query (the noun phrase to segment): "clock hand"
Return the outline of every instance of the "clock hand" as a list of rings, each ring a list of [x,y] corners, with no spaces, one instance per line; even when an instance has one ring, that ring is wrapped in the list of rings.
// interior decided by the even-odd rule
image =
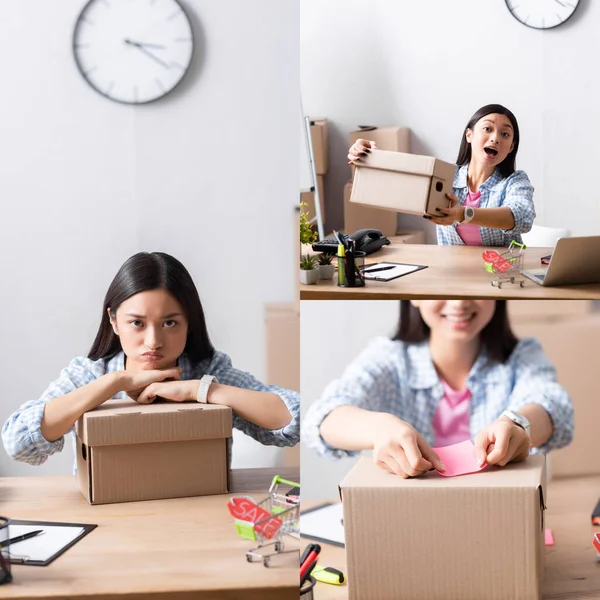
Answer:
[[[163,61],[155,55],[147,50],[139,43],[133,42],[125,38],[124,42],[129,45],[131,45],[139,49],[143,53],[167,69],[170,68],[168,64]]]
[[[161,45],[150,43],[136,42],[127,39],[126,41],[125,39],[125,43],[129,43],[135,45],[159,49],[163,49],[167,48],[163,45]]]

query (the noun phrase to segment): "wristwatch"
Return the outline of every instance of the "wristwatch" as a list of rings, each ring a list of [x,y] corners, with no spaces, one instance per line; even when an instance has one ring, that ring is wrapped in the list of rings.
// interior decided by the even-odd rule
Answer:
[[[204,375],[200,380],[200,384],[198,390],[197,397],[197,401],[201,403],[207,403],[207,399],[209,388],[213,382],[219,383],[215,376],[209,375]]]
[[[475,213],[474,212],[474,208],[468,206],[464,208],[464,219],[458,223],[461,224],[466,224],[470,222],[474,217]]]
[[[514,411],[510,410],[506,410],[499,416],[504,416],[508,418],[524,430],[529,437],[531,437],[530,430],[530,422],[527,418],[520,414]]]

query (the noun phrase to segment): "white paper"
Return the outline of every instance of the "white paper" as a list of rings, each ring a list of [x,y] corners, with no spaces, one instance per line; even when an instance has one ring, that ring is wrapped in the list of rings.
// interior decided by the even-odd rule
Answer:
[[[309,537],[313,537],[338,543],[345,544],[344,531],[342,522],[343,516],[342,503],[335,503],[300,515],[300,530],[301,534]]]
[[[421,268],[417,265],[398,264],[382,262],[365,268],[362,272],[365,278],[374,280],[387,281],[406,274],[416,271]],[[378,269],[390,266],[394,267],[394,268],[381,271],[376,271],[372,273],[368,273],[370,269]]]
[[[44,533],[23,541],[10,544],[8,548],[13,559],[26,558],[30,560],[43,561],[47,560],[82,534],[85,528],[80,527],[64,526],[20,525],[12,524],[9,525],[9,535],[11,539],[23,534],[41,529]]]

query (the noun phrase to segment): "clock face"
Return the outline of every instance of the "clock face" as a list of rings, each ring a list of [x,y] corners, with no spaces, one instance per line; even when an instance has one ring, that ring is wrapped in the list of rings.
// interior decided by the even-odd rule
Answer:
[[[76,64],[86,81],[99,93],[115,101],[130,104],[140,104],[154,101],[170,92],[184,77],[189,67],[193,52],[193,35],[190,22],[181,5],[175,0],[90,0],[85,6],[76,23],[73,39],[73,47]]]
[[[505,0],[508,8],[513,16],[523,24],[536,29],[549,29],[560,25],[570,18],[575,11],[579,3],[579,0]]]

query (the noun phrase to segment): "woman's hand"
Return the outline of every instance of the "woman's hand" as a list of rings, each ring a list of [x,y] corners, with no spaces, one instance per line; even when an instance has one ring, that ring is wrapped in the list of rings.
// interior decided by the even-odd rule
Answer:
[[[454,194],[446,193],[446,197],[450,200],[450,208],[437,208],[438,211],[442,212],[446,216],[436,216],[424,215],[425,218],[436,224],[447,226],[451,225],[456,221],[460,222],[460,221],[464,220],[464,208],[460,205],[459,201]]]
[[[125,392],[131,398],[136,400],[145,389],[152,383],[157,382],[164,381],[168,379],[179,380],[181,376],[181,368],[175,367],[170,369],[158,370],[125,371],[121,372],[120,381],[120,389]]]
[[[158,397],[173,401],[180,402],[188,400],[196,400],[198,391],[199,384],[198,380],[178,381],[169,381],[155,382],[148,385],[135,399],[139,404],[150,404]]]
[[[395,473],[403,478],[418,476],[434,468],[444,472],[445,468],[438,455],[430,447],[424,439],[412,426],[392,415],[381,413],[381,425],[378,429],[377,435],[373,443],[373,459],[378,466],[391,473]]]
[[[376,145],[375,142],[362,139],[358,139],[349,149],[348,158],[349,161],[348,164],[351,165],[355,162],[359,162],[361,157],[366,156],[366,154],[370,152],[370,149],[376,149]]]
[[[500,417],[495,422],[481,430],[475,439],[475,455],[480,466],[487,464],[491,465],[504,466],[510,462],[522,461],[526,459],[532,446],[531,440],[524,429],[506,417]]]

